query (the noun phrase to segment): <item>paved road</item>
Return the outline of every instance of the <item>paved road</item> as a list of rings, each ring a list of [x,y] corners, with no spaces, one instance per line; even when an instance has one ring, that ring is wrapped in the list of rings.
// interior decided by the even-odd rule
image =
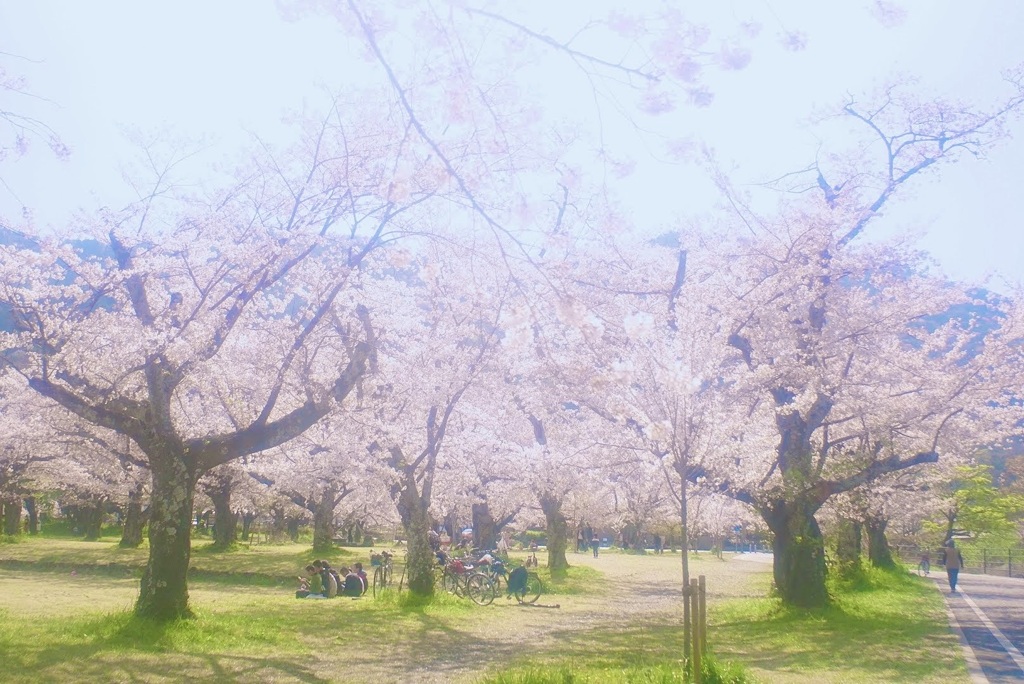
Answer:
[[[957,594],[950,594],[944,571],[940,568],[931,574],[945,595],[954,621],[971,651],[966,653],[974,682],[981,683],[1024,682],[1024,587],[1024,579],[967,574],[960,574]]]

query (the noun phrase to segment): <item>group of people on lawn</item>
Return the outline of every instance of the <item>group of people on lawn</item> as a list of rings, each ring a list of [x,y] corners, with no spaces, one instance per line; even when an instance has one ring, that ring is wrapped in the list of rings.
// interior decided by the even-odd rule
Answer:
[[[330,567],[328,561],[316,560],[305,568],[307,576],[298,578],[299,582],[299,588],[296,592],[296,598],[320,599],[340,596],[359,597],[365,594],[368,586],[367,577],[360,562],[354,563],[352,567],[343,567],[336,571]]]

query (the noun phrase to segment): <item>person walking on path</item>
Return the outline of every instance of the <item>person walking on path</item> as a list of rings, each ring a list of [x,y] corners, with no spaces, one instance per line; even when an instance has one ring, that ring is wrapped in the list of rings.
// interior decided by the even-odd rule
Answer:
[[[593,557],[597,558],[599,554],[600,539],[595,534],[592,538],[590,544],[593,553]]]
[[[951,593],[956,593],[956,588],[959,572],[962,568],[964,564],[963,558],[960,550],[956,548],[954,540],[950,539],[947,543],[943,553],[943,563],[946,569]]]

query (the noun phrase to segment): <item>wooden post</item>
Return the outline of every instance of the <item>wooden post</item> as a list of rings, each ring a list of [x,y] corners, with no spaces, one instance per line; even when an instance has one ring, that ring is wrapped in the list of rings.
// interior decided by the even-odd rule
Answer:
[[[706,583],[704,575],[699,575],[699,628],[701,648],[702,655],[707,652],[707,631],[706,608]]]
[[[689,584],[684,582],[683,587],[683,629],[683,657],[685,662],[689,663],[691,658],[691,649],[690,651],[692,628],[691,630],[692,616],[690,605],[690,589]]]
[[[696,684],[701,684],[702,680],[702,650],[701,646],[702,638],[700,632],[699,611],[699,597],[700,591],[698,579],[692,578],[690,584],[690,598],[691,612],[693,627],[691,630],[692,638],[692,665],[693,681]]]

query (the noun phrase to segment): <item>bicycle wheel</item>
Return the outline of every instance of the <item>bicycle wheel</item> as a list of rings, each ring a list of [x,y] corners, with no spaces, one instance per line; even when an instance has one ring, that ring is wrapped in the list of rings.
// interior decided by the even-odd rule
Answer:
[[[474,573],[467,578],[465,586],[466,592],[470,599],[479,605],[488,605],[494,600],[495,594],[495,589],[494,585],[488,577],[482,573]]]
[[[393,580],[393,567],[391,563],[388,563],[383,566],[384,582],[384,587],[387,588],[392,584]]]
[[[398,592],[401,593],[404,588],[404,582],[406,575],[406,570],[407,566],[403,566],[398,587]]]
[[[385,587],[384,572],[383,566],[377,566],[374,571],[373,582],[373,596],[376,598],[381,593]]]
[[[455,595],[459,595],[460,585],[460,580],[458,575],[445,569],[442,578],[442,586],[444,590]]]
[[[524,587],[521,591],[514,593],[518,602],[524,604],[533,604],[538,600],[543,590],[543,585],[538,575],[533,572],[528,572],[527,579]]]

